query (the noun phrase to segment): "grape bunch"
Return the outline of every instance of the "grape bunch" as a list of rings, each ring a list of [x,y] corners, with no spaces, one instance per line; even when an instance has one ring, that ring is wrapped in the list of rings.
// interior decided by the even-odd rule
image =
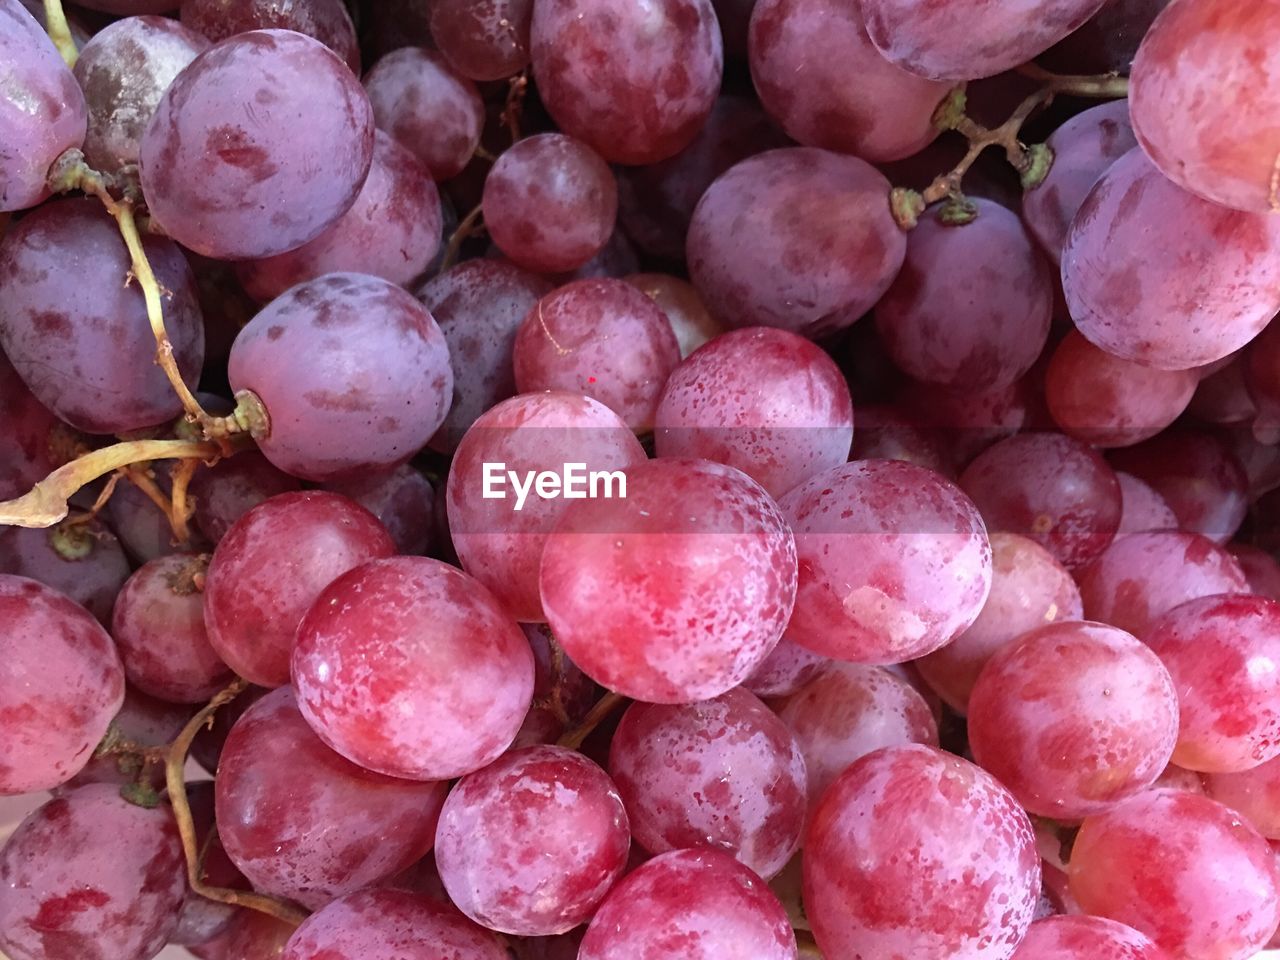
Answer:
[[[80,0],[0,0],[0,960],[1255,960],[1280,952],[1280,20],[1270,0]]]

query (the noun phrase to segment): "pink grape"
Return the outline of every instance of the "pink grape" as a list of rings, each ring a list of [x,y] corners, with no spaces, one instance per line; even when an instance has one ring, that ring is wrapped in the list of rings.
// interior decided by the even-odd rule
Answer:
[[[48,801],[24,820],[0,852],[0,949],[15,960],[149,960],[158,953],[175,929],[186,889],[186,869],[176,821],[167,804],[149,809],[127,802],[112,784],[90,784]]]
[[[1165,370],[1188,369],[1226,357],[1252,339],[1280,309],[1276,280],[1280,275],[1280,225],[1263,215],[1230,210],[1194,196],[1166,180],[1137,147],[1116,161],[1097,183],[1080,208],[1067,236],[1061,262],[1064,290],[1071,317],[1082,334],[1101,349],[1124,359]],[[1145,241],[1158,231],[1158,249]],[[1178,269],[1181,263],[1196,263],[1196,269]]]
[[[608,768],[625,803],[636,840],[652,853],[707,847],[727,852],[767,880],[782,871],[800,844],[805,808],[805,761],[800,745],[787,726],[754,695],[737,688],[711,700],[676,706],[636,703],[628,708],[612,740]]]
[[[464,777],[452,790],[444,806],[437,835],[436,860],[442,880],[454,903],[473,920],[490,929],[509,934],[547,936],[566,932],[588,920],[625,869],[630,842],[628,817],[617,788],[605,772],[581,754],[559,746],[535,746],[509,753],[488,767]]]
[[[723,333],[727,329],[711,317],[695,288],[686,281],[667,274],[655,273],[635,273],[622,278],[643,292],[661,308],[666,315],[676,336],[682,359],[686,358],[696,349]]]
[[[1086,819],[1074,843],[1069,868],[1070,890],[1086,912],[1125,923],[1150,937],[1173,957],[1213,957],[1222,960],[1247,960],[1268,942],[1280,919],[1280,894],[1274,857],[1265,840],[1232,811],[1211,799],[1168,789],[1143,792],[1106,813]]]
[[[332,225],[351,207],[370,168],[374,137],[373,111],[358,82],[337,56],[318,41],[288,30],[256,30],[226,39],[198,56],[167,89],[142,138],[140,156],[142,183],[152,217],[181,245],[215,259],[249,259],[267,257],[300,247]]]
[[[1040,863],[1030,822],[1012,796],[996,780],[976,766],[927,746],[909,745],[876,750],[847,769],[826,792],[805,835],[804,906],[820,950],[827,960],[898,956],[988,958],[1009,958],[1029,926],[1040,888]]]
[[[325,747],[300,714],[292,691],[282,687],[253,704],[232,728],[222,752],[215,781],[219,838],[232,860],[258,891],[292,900],[315,910],[339,897],[395,875],[421,858],[431,847],[448,786],[441,783],[423,783],[383,776],[357,766]]]
[[[792,640],[822,655],[862,663],[899,663],[943,647],[974,622],[986,600],[991,581],[991,550],[977,507],[954,485],[934,472],[903,461],[871,460],[857,462],[814,476],[782,497],[780,505],[795,534],[801,573],[795,610],[787,631]]]
[[[192,481],[189,492],[195,503],[195,520],[202,533],[214,544],[221,541],[233,524],[252,508],[276,495],[299,491],[302,486],[297,479],[278,470],[256,450],[249,450],[219,463],[211,469],[198,471]]]
[[[229,931],[223,953],[210,955],[209,960],[281,960],[285,946],[294,930],[293,925],[266,914],[251,910],[242,910],[237,915]]]
[[[0,796],[47,790],[69,780],[85,766],[124,700],[124,673],[110,636],[88,612],[56,590],[22,577],[0,574],[0,644],[6,669],[0,676],[0,721],[7,734],[0,741]]]
[[[859,406],[858,423],[851,456],[852,461],[877,459],[906,461],[949,477],[954,475],[953,457],[943,447],[942,438],[937,433],[916,422],[918,418],[892,405],[883,404],[871,406]]]
[[[889,182],[863,160],[808,148],[788,148],[766,152],[737,164],[713,183],[696,206],[688,236],[689,275],[714,317],[734,326],[774,326],[806,335],[833,332],[851,325],[881,298],[902,266],[907,246],[906,235],[893,219],[887,200]]]
[[[563,132],[586,142],[611,163],[648,164],[669,158],[689,144],[707,117],[719,90],[723,67],[722,41],[710,0],[663,0],[659,5],[640,7],[623,0],[569,1],[557,3],[535,3],[531,25],[531,55],[533,72],[542,101]]]
[[[53,588],[81,605],[105,626],[109,626],[118,593],[132,571],[120,541],[100,522],[74,523],[64,522],[47,529],[12,527],[0,528],[0,573],[25,577]]]
[[[182,0],[180,15],[183,25],[215,42],[252,30],[275,29],[294,31],[318,40],[338,55],[358,77],[360,71],[360,55],[355,28],[342,0],[300,0],[287,4],[276,3],[271,0]]]
[[[425,555],[435,538],[435,492],[428,479],[411,466],[403,465],[388,473],[381,473],[332,485],[328,488],[354,500],[372,513],[387,530],[395,544],[397,553],[407,555]]]
[[[1170,956],[1145,935],[1121,923],[1095,916],[1051,916],[1035,921],[1028,930],[1027,934],[1012,956],[1012,960],[1170,960]]]
[[[655,417],[655,446],[659,457],[695,457],[725,463],[746,473],[777,498],[813,475],[847,462],[854,424],[852,401],[842,372],[825,352],[797,334],[770,328],[747,328],[720,335],[678,366],[667,380]]]
[[[430,9],[431,35],[441,51],[457,71],[475,81],[493,81],[513,76],[529,65],[532,0],[435,0]]]
[[[1280,758],[1274,758],[1249,769],[1232,772],[1209,773],[1204,776],[1204,791],[1210,797],[1240,814],[1260,833],[1270,840],[1280,840]]]
[[[615,887],[593,919],[582,942],[577,960],[719,960],[726,957],[749,957],[753,960],[798,960],[795,936],[781,903],[758,876],[726,854],[708,849],[674,851],[658,856],[636,869]]]
[[[830,660],[791,641],[784,635],[781,641],[741,685],[760,698],[773,698],[790,696],[821,675],[830,664]]]
[[[367,562],[336,579],[319,595],[299,626],[292,661],[293,682],[304,717],[325,743],[347,758],[373,771],[413,780],[440,780],[459,776],[488,765],[508,748],[518,731],[531,703],[534,673],[532,652],[520,629],[479,580],[437,561],[412,556]]]
[[[1177,530],[1179,525],[1176,516],[1166,500],[1146,482],[1124,471],[1116,471],[1116,476],[1121,488],[1122,498],[1121,522],[1116,534],[1118,538],[1125,534],[1165,530]]]
[[[290,682],[290,658],[298,625],[323,588],[343,573],[370,560],[393,555],[396,549],[391,537],[373,515],[350,499],[331,492],[312,491],[280,494],[251,509],[229,529],[212,556],[204,588],[204,617],[209,642],[220,657],[240,676],[262,686],[275,687]]]
[[[626,470],[626,498],[581,499],[567,506],[545,544],[540,569],[541,596],[548,624],[570,658],[593,680],[624,695],[654,703],[684,703],[716,697],[744,681],[778,643],[791,612],[796,591],[796,551],[783,514],[758,484],[734,468],[702,460],[662,459],[633,465]]]

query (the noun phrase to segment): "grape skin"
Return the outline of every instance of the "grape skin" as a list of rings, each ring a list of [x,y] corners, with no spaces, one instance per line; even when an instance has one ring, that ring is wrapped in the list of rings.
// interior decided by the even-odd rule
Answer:
[[[96,522],[71,524],[65,522],[48,529],[9,527],[0,528],[0,573],[29,578],[59,591],[82,606],[105,626],[109,626],[120,588],[130,576],[130,566],[120,542],[106,526]]]
[[[251,449],[219,463],[212,468],[196,472],[188,491],[195,502],[195,521],[201,532],[214,545],[220,542],[233,525],[252,508],[276,495],[301,490],[301,482],[277,469],[260,453]]]
[[[1095,916],[1049,916],[1034,922],[1010,960],[1171,960],[1170,955],[1141,933],[1121,923]]]
[[[1204,774],[1204,791],[1206,795],[1239,813],[1261,834],[1269,840],[1280,840],[1280,758],[1274,758],[1246,770]]]
[[[68,428],[35,398],[2,351],[0,351],[0,500],[20,496],[61,465],[53,449],[55,439],[69,433]]]
[[[330,485],[329,489],[355,500],[372,513],[387,530],[395,544],[396,552],[403,555],[426,555],[435,539],[435,491],[428,479],[411,466],[402,465],[389,473],[377,474],[360,479]]]
[[[342,0],[298,0],[284,4],[270,0],[182,0],[180,16],[183,25],[216,43],[240,33],[262,29],[276,29],[294,31],[318,40],[336,53],[356,75],[360,75],[360,53],[354,26]]]
[[[533,0],[434,0],[430,12],[431,35],[441,51],[455,69],[472,80],[483,81],[498,80],[514,76],[530,63],[530,32]]]
[[[1133,475],[1122,471],[1116,471],[1116,476],[1121,488],[1122,498],[1121,522],[1116,534],[1117,538],[1127,534],[1165,530],[1177,531],[1178,520],[1168,502],[1149,484]]]
[[[662,309],[671,325],[679,346],[681,359],[685,359],[697,349],[726,331],[724,326],[711,317],[696,290],[688,281],[664,273],[634,273],[621,278],[642,291]]]
[[[821,675],[829,664],[830,660],[791,641],[784,635],[779,643],[743,683],[743,687],[760,698],[777,698],[790,696]]]
[[[110,721],[123,737],[144,747],[162,747],[172,742],[179,734],[194,712],[189,706],[167,703],[148,696],[126,685],[123,702],[118,712]],[[94,783],[104,783],[122,786],[137,780],[136,771],[127,763],[121,763],[121,758],[112,756],[95,757],[61,788],[55,788],[55,792]],[[149,781],[158,791],[164,788],[165,773],[162,768],[153,765]]]

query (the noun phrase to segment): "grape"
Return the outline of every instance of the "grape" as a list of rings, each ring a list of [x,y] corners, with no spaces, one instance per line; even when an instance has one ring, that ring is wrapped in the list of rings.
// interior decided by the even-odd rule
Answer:
[[[293,925],[279,920],[269,915],[252,910],[241,910],[231,926],[223,954],[212,955],[208,960],[280,960],[287,942],[295,929]]]
[[[832,665],[785,702],[778,714],[798,741],[806,765],[808,810],[812,812],[836,778],[857,760],[881,748],[916,743],[938,746],[938,726],[924,698],[905,681],[882,668],[842,663]]]
[[[1149,367],[1111,355],[1090,343],[1077,331],[1071,330],[1054,350],[1046,372],[1045,397],[1050,412],[1058,426],[1070,435],[1098,447],[1123,447],[1148,439],[1172,424],[1187,407],[1200,382],[1196,370],[1163,370]]]
[[[1269,553],[1253,546],[1235,543],[1228,545],[1227,549],[1240,566],[1248,581],[1251,592],[1280,602],[1280,563]]]
[[[203,549],[206,545],[198,531],[191,531],[193,539],[184,547],[179,547],[175,540],[169,514],[132,483],[120,482],[107,504],[105,512],[112,529],[118,536],[130,560],[137,564],[178,552]],[[170,472],[166,465],[156,464],[153,468],[154,480],[162,495],[169,496],[171,489]]]
[[[316,40],[287,30],[255,30],[225,39],[196,58],[167,89],[141,140],[140,158],[142,184],[152,217],[181,245],[215,259],[257,259],[296,249],[324,232],[351,207],[370,168],[374,137],[373,112],[358,82],[337,56]]]
[[[712,700],[676,706],[635,703],[627,709],[612,741],[608,768],[624,801],[636,840],[652,853],[708,847],[730,854],[767,880],[780,872],[799,847],[805,811],[805,762],[801,747],[786,725],[752,694],[736,688]]]
[[[234,523],[252,508],[276,495],[300,490],[301,484],[297,479],[276,469],[267,459],[255,450],[249,450],[216,464],[213,468],[197,472],[190,485],[190,494],[195,503],[195,520],[201,532],[214,544],[220,542]]]
[[[671,157],[689,144],[707,118],[720,87],[723,68],[722,42],[710,0],[663,0],[655,4],[638,5],[625,0],[569,0],[557,3],[535,3],[531,25],[531,57],[534,76],[544,105],[563,132],[586,142],[611,163],[650,164]]]
[[[1028,61],[1080,27],[1103,6],[1105,0],[967,0],[922,5],[915,0],[863,0],[863,14],[871,40],[889,61],[920,76],[939,79],[967,80],[993,76]]]
[[[1030,813],[1061,820],[1073,820],[1101,812],[1150,786],[1168,765],[1178,734],[1178,696],[1169,673],[1151,650],[1122,630],[1091,622],[1065,622],[1042,626],[995,652],[979,674],[968,703],[968,734],[975,761],[1001,781]]]
[[[436,0],[431,4],[430,17],[431,34],[443,55],[458,72],[475,81],[492,81],[514,76],[530,63],[530,34],[533,0]]]
[[[1070,574],[1044,547],[1032,540],[1015,534],[995,533],[990,536],[993,560],[992,586],[987,600],[974,624],[949,644],[915,662],[920,674],[929,686],[957,713],[967,714],[970,694],[980,672],[991,657],[1029,631],[1055,622],[1079,620],[1084,615],[1080,593]]]
[[[977,505],[988,525],[995,531],[1017,533],[1037,541],[1068,569],[1078,569],[1100,556],[1114,538],[1121,516],[1121,492],[1113,471],[1097,453],[1080,441],[1054,433],[1027,433],[1001,441],[980,454],[963,473],[958,483]]]
[[[1232,354],[1232,361],[1220,369],[1200,379],[1196,391],[1188,408],[1188,414],[1205,423],[1223,425],[1251,424],[1258,414],[1258,407],[1251,394],[1247,380],[1246,361],[1242,353]],[[1252,342],[1256,346],[1266,331]]]
[[[1039,63],[1055,71],[1076,74],[1129,73],[1140,43],[1158,14],[1169,4],[1172,0],[1109,0],[1092,18],[1037,59]]]
[[[1122,509],[1121,522],[1117,532],[1117,538],[1125,534],[1178,529],[1177,518],[1167,501],[1149,484],[1126,472],[1116,471],[1116,477],[1120,484],[1122,496]]]
[[[0,946],[12,960],[149,960],[157,954],[175,928],[186,888],[186,869],[176,821],[168,805],[148,809],[126,802],[114,785],[91,784],[49,801],[25,819],[0,852]]]
[[[363,960],[506,960],[509,955],[497,936],[472,924],[452,909],[421,895],[398,890],[374,889],[359,892],[337,900],[304,922],[289,939],[280,960],[337,960],[348,957]]]
[[[1228,0],[1207,0],[1194,4],[1173,4],[1158,16],[1143,39],[1133,63],[1130,109],[1140,144],[1161,172],[1180,186],[1220,205],[1261,214],[1273,213],[1280,204],[1275,165],[1280,139],[1276,128],[1280,102],[1270,90],[1270,60],[1280,21],[1277,11],[1266,5],[1239,5]],[[1218,107],[1226,95],[1230,95],[1229,123]]]
[[[174,740],[185,726],[194,711],[188,706],[171,704],[152,698],[126,685],[122,706],[110,722],[122,738],[144,747],[165,747]],[[125,756],[103,756],[94,758],[64,785],[67,789],[94,783],[106,783],[121,786],[138,780],[136,761]],[[148,772],[148,781],[157,791],[164,788],[165,772],[161,766],[153,765]]]
[[[824,795],[805,837],[804,905],[820,950],[828,960],[851,960],[858,957],[925,957],[1008,958],[1030,924],[1040,887],[1040,868],[1030,821],[1011,796],[998,782],[976,766],[927,746],[911,745],[885,748],[866,756],[845,771]]]
[[[659,457],[696,457],[725,463],[746,473],[777,498],[813,475],[846,463],[853,435],[853,407],[842,372],[825,352],[800,336],[773,328],[747,328],[720,335],[678,366],[666,382],[656,414],[655,433],[656,450]]]
[[[517,392],[512,356],[517,328],[541,297],[552,291],[550,282],[504,262],[479,259],[462,263],[427,282],[416,293],[440,326],[456,366],[453,403],[440,429],[432,439],[432,447],[446,453],[454,451],[464,435],[480,415]]]
[[[678,344],[669,322],[654,302],[624,281],[609,278],[574,281],[541,298],[524,319],[516,334],[513,356],[516,384],[521,393],[560,390],[581,393],[605,404],[638,433],[651,429],[663,386],[680,360]]]
[[[679,346],[681,358],[687,358],[694,350],[723,333],[726,328],[711,317],[694,287],[686,281],[667,274],[655,273],[636,273],[622,278],[643,292],[662,309],[671,325]]]
[[[91,10],[100,11],[121,16],[133,16],[143,14],[156,14],[167,13],[177,9],[179,5],[179,0],[80,0],[78,6]]]
[[[1070,890],[1085,911],[1127,924],[1147,935],[1174,957],[1213,957],[1222,960],[1246,960],[1267,943],[1280,920],[1280,904],[1274,856],[1264,840],[1229,809],[1209,799],[1170,789],[1143,792],[1106,813],[1086,819],[1075,841],[1069,866]]]
[[[1166,788],[1203,796],[1207,795],[1204,780],[1200,774],[1180,767],[1170,763],[1152,785],[1153,789]]]
[[[898,663],[942,647],[974,622],[986,600],[991,581],[991,551],[978,510],[958,488],[934,472],[902,461],[872,460],[852,463],[817,475],[789,492],[779,503],[795,534],[801,574],[795,610],[787,631],[792,640],[816,652],[838,659],[866,663]]]
[[[958,467],[968,464],[979,454],[1000,441],[1026,429],[1032,429],[1040,423],[1041,388],[1033,384],[1028,377],[1014,384],[991,390],[959,390],[913,381],[902,384],[896,401],[913,426],[931,428],[936,441]]]
[[[803,145],[850,153],[874,162],[900,159],[918,153],[941,133],[932,116],[950,85],[913,75],[888,62],[872,44],[857,5],[823,0],[759,0],[750,21],[750,65],[753,82],[763,104],[792,138]],[[858,78],[856,83],[847,82],[850,75]]]
[[[463,778],[453,789],[445,804],[437,834],[436,863],[451,898],[466,915],[487,928],[510,934],[546,936],[565,932],[587,921],[624,870],[630,845],[628,817],[617,788],[603,770],[579,753],[558,746],[535,746],[507,754],[492,765]]]
[[[216,832],[215,813],[215,785],[212,780],[186,784],[186,795],[191,812],[197,850],[201,851],[202,877],[207,884],[228,889],[247,890],[250,884],[227,855]],[[170,942],[174,944],[199,945],[230,932],[240,908],[229,904],[207,899],[188,887],[175,932],[171,936]]]
[[[265,409],[266,427],[255,436],[264,455],[283,471],[315,482],[348,479],[370,469],[390,468],[405,462],[423,447],[444,420],[451,401],[453,378],[447,344],[430,313],[404,290],[378,277],[336,272],[298,285],[263,309],[237,337],[227,367],[231,385],[238,393],[250,390]]]
[[[850,325],[883,296],[903,263],[907,237],[894,221],[887,200],[889,181],[861,159],[807,148],[773,150],[738,163],[709,187],[695,210],[688,237],[689,275],[714,317],[734,326],[774,326],[807,335],[832,332]]]
[[[291,670],[300,710],[321,739],[344,756],[370,770],[415,780],[439,780],[460,776],[492,763],[511,744],[531,704],[534,660],[522,631],[478,580],[437,561],[409,556],[369,562],[339,577],[321,593],[299,626]]]
[[[0,350],[0,500],[20,496],[63,463],[65,456],[63,447],[71,448],[77,439],[71,431],[37,400]]]
[[[949,477],[955,475],[951,456],[943,450],[942,438],[916,422],[917,418],[891,405],[860,406],[858,410],[858,428],[855,434],[851,460],[883,459],[907,461]]]
[[[1189,600],[1218,594],[1247,592],[1248,584],[1239,566],[1228,553],[1206,538],[1196,534],[1170,530],[1166,531],[1133,533],[1117,539],[1095,562],[1079,573],[1078,580],[1086,618],[1104,622],[1144,638],[1152,623],[1171,609]]]
[[[716,697],[744,681],[778,643],[793,607],[796,585],[796,556],[793,538],[779,509],[758,484],[732,467],[701,460],[661,459],[627,468],[625,498],[584,498],[567,506],[543,549],[540,574],[541,594],[548,624],[566,652],[588,676],[612,690],[651,703],[684,703]]]
[[[727,957],[749,957],[753,960],[798,960],[795,936],[780,902],[758,876],[723,852],[706,849],[668,852],[641,865],[614,888],[588,927],[576,960],[720,960]]]
[[[457,175],[469,162],[479,143],[484,121],[484,106],[474,84],[456,72],[438,52],[420,47],[398,49],[381,58],[365,76],[364,85],[378,126],[411,151],[437,181],[447,180]]]
[[[1024,222],[1045,253],[1056,263],[1060,263],[1069,228],[1078,211],[1095,184],[1111,165],[1137,144],[1129,122],[1127,101],[1121,100],[1092,107],[1064,123],[1045,141],[1053,155],[1052,164],[1044,180],[1023,195],[1021,209]]]
[[[222,751],[216,781],[218,834],[230,857],[258,891],[294,900],[312,909],[404,870],[431,849],[447,785],[396,779],[364,770],[330,750],[317,738],[299,712],[292,691],[282,687],[256,702],[234,725]]]
[[[45,182],[50,168],[64,150],[82,146],[87,126],[85,99],[73,76],[39,23],[15,0],[1,0],[0,5],[0,62],[5,66],[0,81],[0,138],[5,144],[0,156],[0,213],[33,207],[50,194]]]
[[[646,461],[644,450],[624,423],[611,410],[589,397],[568,393],[552,392],[519,396],[494,406],[480,417],[464,437],[452,461],[445,495],[453,543],[463,567],[487,586],[515,618],[522,621],[545,621],[537,574],[546,538],[567,505],[560,500],[535,495],[515,511],[516,497],[485,498],[485,463],[505,464],[505,469],[522,477],[550,470],[562,470],[567,463],[584,463],[586,471],[601,473],[624,470]]]
[[[48,529],[0,528],[0,573],[29,578],[57,590],[81,605],[105,626],[110,624],[117,593],[130,575],[130,566],[118,539],[101,522],[71,523],[64,522]]]
[[[625,276],[637,272],[640,268],[639,259],[633,246],[620,229],[615,228],[602,249],[582,266],[570,273],[559,274],[549,277],[558,285],[563,285],[576,280],[610,278],[620,279]]]
[[[132,268],[128,252],[113,220],[95,198],[56,200],[31,213],[9,231],[0,244],[0,283],[6,294],[0,301],[0,346],[37,399],[61,419],[88,433],[119,433],[152,426],[177,416],[182,407],[162,371],[154,362],[156,344],[147,321],[143,294],[136,284],[125,284]],[[163,291],[163,311],[178,366],[189,386],[194,386],[204,358],[203,330],[191,272],[175,243],[161,237],[145,236],[142,245]]]
[[[1280,486],[1280,447],[1264,444],[1258,441],[1246,423],[1216,432],[1218,438],[1224,442],[1244,469],[1248,480],[1250,499],[1256,501]]]
[[[1249,345],[1243,365],[1243,376],[1249,398],[1256,404],[1258,415],[1253,428],[1255,436],[1261,441],[1272,442],[1280,440],[1280,324],[1272,323]]]
[[[781,641],[742,684],[744,688],[759,697],[766,698],[789,697],[820,676],[830,664],[830,660],[791,641],[784,635]]]
[[[617,185],[611,172],[599,155],[583,142],[563,134],[547,133],[529,137],[516,143],[498,158],[485,180],[483,198],[484,223],[493,242],[517,265],[539,273],[566,272],[581,267],[602,249],[613,231],[617,210]]]
[[[426,555],[434,537],[435,515],[435,492],[427,478],[411,466],[403,465],[388,473],[375,475],[331,485],[330,489],[354,500],[370,511],[387,530],[395,544],[397,553],[409,555]]]
[[[1112,463],[1151,485],[1170,506],[1184,531],[1200,533],[1219,543],[1226,543],[1241,525],[1248,508],[1248,480],[1241,465],[1223,442],[1207,432],[1183,429],[1166,431],[1134,447],[1110,454]]]
[[[294,31],[318,40],[338,55],[358,77],[360,70],[360,55],[355,29],[342,0],[298,0],[285,4],[268,0],[182,0],[180,14],[183,25],[217,43],[232,36],[254,30],[271,29]]]
[[[1143,934],[1121,923],[1094,916],[1050,916],[1036,921],[1029,928],[1026,936],[1012,956],[1012,960],[1170,960],[1169,955]]]
[[[899,274],[875,308],[876,324],[886,349],[896,365],[914,379],[955,388],[983,390],[1009,386],[1026,374],[1044,347],[1048,335],[1053,304],[1052,275],[1015,214],[990,200],[974,199],[978,219],[962,226],[948,225],[939,207],[924,215],[909,235],[905,262]]]
[[[219,543],[210,562],[204,589],[204,617],[210,643],[220,658],[239,675],[258,685],[277,687],[290,681],[290,658],[299,622],[323,589],[341,574],[367,561],[392,555],[396,550],[390,536],[372,514],[348,498],[331,492],[316,491],[279,494],[251,509],[233,525]]]
[[[1168,182],[1137,147],[1113,163],[1086,198],[1070,228],[1061,259],[1064,290],[1071,317],[1082,334],[1101,349],[1124,359],[1163,369],[1188,369],[1224,358],[1253,338],[1280,309],[1280,223],[1261,215],[1230,210],[1201,199]]]
[[[190,753],[191,757],[209,773],[215,774],[220,756],[226,740],[236,721],[255,703],[271,691],[265,688],[254,686],[249,687],[216,713],[211,724],[201,726],[195,737]]]
[[[534,656],[535,676],[532,705],[513,744],[513,749],[556,741],[570,728],[585,718],[597,700],[597,687],[563,652],[546,624],[521,624]]]
[[[0,741],[0,795],[28,793],[63,784],[83,768],[124,700],[124,674],[109,635],[87,611],[57,591],[22,577],[0,574],[0,662],[0,719],[6,734]]]
[[[423,274],[438,252],[442,235],[442,216],[438,190],[428,173],[409,150],[380,130],[376,132],[370,171],[351,208],[316,238],[296,249],[262,260],[238,264],[237,276],[251,296],[265,304],[295,285],[332,272],[356,272],[376,276],[406,287]]]
[[[1205,774],[1204,779],[1205,794],[1239,813],[1261,834],[1271,840],[1280,839],[1280,766],[1280,756],[1246,770]]]

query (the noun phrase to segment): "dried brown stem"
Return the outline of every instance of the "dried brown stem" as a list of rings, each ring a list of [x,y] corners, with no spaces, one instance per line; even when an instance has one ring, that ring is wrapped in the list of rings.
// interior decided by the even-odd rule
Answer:
[[[194,504],[189,501],[188,490],[194,474],[201,464],[199,460],[185,459],[178,462],[173,469],[172,478],[171,509],[169,513],[170,521],[177,543],[184,546],[189,543],[190,537],[188,525],[194,511]]]
[[[521,120],[524,100],[528,90],[528,71],[526,70],[509,80],[509,88],[507,98],[500,119],[501,124],[508,128],[513,144],[521,139]]]
[[[69,68],[74,68],[79,56],[62,4],[61,0],[44,0],[44,7],[47,33]]]
[[[117,470],[111,474],[102,490],[89,510],[68,519],[67,524],[79,525],[94,521],[107,504],[114,492],[121,477],[126,475],[125,468]]]
[[[440,264],[439,273],[444,273],[456,262],[463,242],[478,229],[477,225],[482,215],[482,204],[477,204],[459,223],[449,240]]]
[[[579,725],[562,736],[558,742],[559,746],[575,750],[580,748],[593,731],[619,707],[629,702],[627,698],[615,692],[609,691],[597,702]]]

